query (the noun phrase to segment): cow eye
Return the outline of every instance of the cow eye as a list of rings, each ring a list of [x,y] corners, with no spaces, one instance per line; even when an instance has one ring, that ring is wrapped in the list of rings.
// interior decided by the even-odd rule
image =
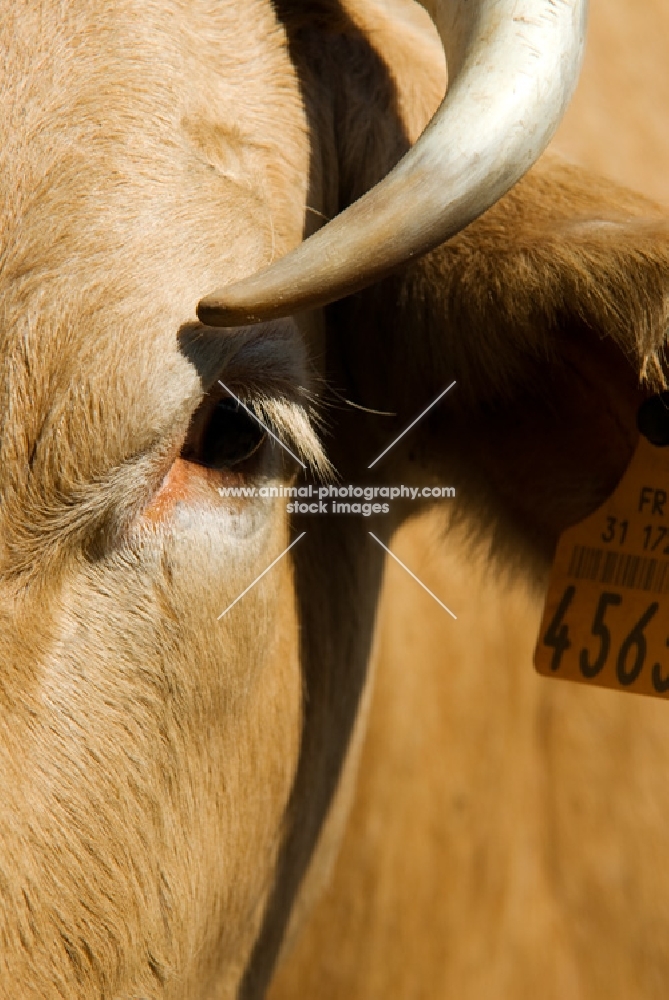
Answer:
[[[221,469],[236,466],[248,459],[259,449],[266,437],[266,433],[260,424],[233,398],[226,397],[218,400],[206,415],[204,422],[196,421],[195,434],[190,434],[182,453],[184,458],[210,468]]]

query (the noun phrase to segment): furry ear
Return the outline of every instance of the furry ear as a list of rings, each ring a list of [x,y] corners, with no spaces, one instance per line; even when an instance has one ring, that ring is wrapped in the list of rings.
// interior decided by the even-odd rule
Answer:
[[[330,311],[341,345],[341,369],[347,372],[353,401],[373,409],[396,412],[398,432],[455,378],[458,384],[446,400],[388,457],[395,475],[407,475],[412,460],[459,488],[460,511],[480,525],[495,526],[495,538],[509,552],[518,553],[520,538],[535,555],[548,556],[560,530],[591,512],[614,486],[630,458],[636,439],[636,410],[647,392],[665,385],[664,346],[669,314],[669,220],[648,200],[559,162],[546,160],[513,191],[467,230],[394,278]],[[393,429],[386,423],[385,437],[391,441]]]
[[[499,204],[455,240],[442,248],[426,269],[462,334],[452,342],[468,386],[497,394],[514,370],[514,353],[560,358],[562,341],[555,333],[586,328],[598,339],[610,338],[627,358],[641,380],[654,387],[664,385],[662,354],[669,315],[669,219],[658,206],[631,192],[565,164],[548,160]],[[490,372],[483,385],[475,386],[481,364]]]

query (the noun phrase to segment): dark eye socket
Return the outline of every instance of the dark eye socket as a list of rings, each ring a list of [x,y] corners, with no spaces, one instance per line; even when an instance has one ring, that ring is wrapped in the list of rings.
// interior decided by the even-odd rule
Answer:
[[[261,425],[232,398],[226,397],[218,401],[207,413],[203,424],[196,420],[193,429],[195,433],[190,434],[182,453],[183,457],[209,468],[222,469],[238,465],[248,459],[259,449],[267,435]]]

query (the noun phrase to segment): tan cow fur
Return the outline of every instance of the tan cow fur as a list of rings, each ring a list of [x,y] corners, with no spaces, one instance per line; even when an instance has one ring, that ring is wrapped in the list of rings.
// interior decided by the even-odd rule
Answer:
[[[197,296],[230,275],[252,270],[301,239],[308,155],[300,95],[280,30],[266,4],[173,3],[37,4],[10,2],[2,6],[0,225],[2,252],[2,605],[0,780],[0,997],[7,998],[95,997],[132,998],[232,996],[255,936],[278,847],[299,742],[301,689],[289,563],[284,563],[220,624],[217,615],[287,542],[285,514],[231,509],[204,474],[179,484],[170,517],[150,518],[148,504],[171,487],[167,474],[202,391],[196,370],[177,349],[177,331],[193,317]],[[244,76],[252,72],[264,99],[248,105]]]
[[[294,944],[275,986],[277,996],[537,995],[652,995],[663,977],[663,905],[655,864],[664,846],[656,732],[662,706],[645,709],[565,688],[546,693],[529,672],[527,610],[515,596],[518,652],[488,657],[489,676],[470,670],[469,648],[391,572],[377,640],[379,679],[365,743],[363,706],[370,700],[374,615],[384,559],[366,535],[372,525],[387,539],[399,522],[309,521],[307,539],[218,623],[217,616],[290,540],[283,506],[222,499],[218,486],[243,481],[243,473],[213,473],[178,456],[192,413],[219,372],[266,413],[313,465],[326,465],[306,421],[309,381],[322,396],[328,455],[346,479],[452,374],[464,383],[453,404],[378,470],[382,480],[458,477],[460,519],[494,536],[498,559],[513,559],[540,579],[558,528],[605,493],[628,457],[639,376],[660,383],[669,243],[662,212],[642,198],[548,161],[466,234],[389,283],[328,311],[324,325],[305,318],[226,334],[193,325],[198,297],[269,262],[384,174],[419,132],[444,87],[442,56],[419,14],[367,4],[278,4],[279,19],[264,1],[79,4],[6,2],[0,11],[0,200],[1,458],[0,997],[135,1000],[260,997],[289,930]],[[422,525],[397,542],[409,562],[424,546],[451,571],[447,542]],[[274,483],[293,476],[277,451],[265,447],[254,470]],[[645,795],[633,810],[614,794],[623,766]],[[481,608],[498,599],[468,571],[460,587],[476,589]],[[580,448],[554,445],[552,462],[538,462],[557,427]],[[502,627],[465,613],[464,636]],[[631,853],[632,827],[646,809],[643,850]],[[618,733],[635,740],[641,767],[633,767]],[[397,414],[384,418],[347,407],[343,400]],[[425,648],[408,664],[405,651],[412,640]],[[600,850],[603,826],[616,832]],[[570,501],[575,480],[588,488]]]

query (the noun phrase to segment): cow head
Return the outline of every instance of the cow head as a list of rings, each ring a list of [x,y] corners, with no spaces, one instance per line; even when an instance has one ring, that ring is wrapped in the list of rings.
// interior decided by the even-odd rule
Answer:
[[[455,455],[475,506],[523,523],[522,488],[488,498],[487,479],[497,486],[528,400],[536,398],[548,431],[560,420],[560,386],[571,357],[589,376],[569,428],[575,435],[602,357],[612,378],[605,428],[618,423],[618,384],[633,408],[638,371],[660,344],[668,248],[660,223],[639,222],[646,205],[552,168],[527,181],[457,239],[410,268],[406,262],[454,235],[499,199],[544,148],[571,89],[582,49],[582,3],[525,3],[433,4],[455,79],[441,111],[411,155],[376,189],[295,250],[315,221],[334,215],[395,164],[443,77],[438,57],[418,98],[408,97],[414,64],[393,80],[393,48],[375,51],[365,30],[339,4],[191,3],[102,5],[92,0],[70,9],[4,3],[0,24],[5,53],[0,75],[0,308],[1,354],[0,663],[0,984],[25,982],[25,996],[160,995],[165,988],[197,996],[260,992],[272,967],[296,893],[333,798],[364,690],[382,556],[362,549],[364,526],[314,523],[309,545],[261,575],[292,541],[285,504],[225,491],[293,482],[301,463],[325,474],[331,458],[344,473],[393,430],[369,415],[355,425],[347,411],[326,410],[328,458],[309,420],[326,376],[367,409],[393,410],[400,422],[450,376],[465,380],[453,417],[427,425],[417,445],[419,467],[443,476],[449,420],[463,433]],[[588,477],[591,500],[616,471],[629,443]],[[563,513],[523,533],[535,550],[550,544]],[[384,278],[386,283],[323,314],[300,313]],[[414,457],[402,446],[383,474],[401,476]],[[261,272],[238,288],[196,304],[209,290]],[[281,450],[234,397],[246,405],[294,454]],[[617,342],[611,357],[599,343],[606,319]],[[534,381],[547,372],[553,380],[549,401]],[[500,442],[480,444],[493,426]]]

